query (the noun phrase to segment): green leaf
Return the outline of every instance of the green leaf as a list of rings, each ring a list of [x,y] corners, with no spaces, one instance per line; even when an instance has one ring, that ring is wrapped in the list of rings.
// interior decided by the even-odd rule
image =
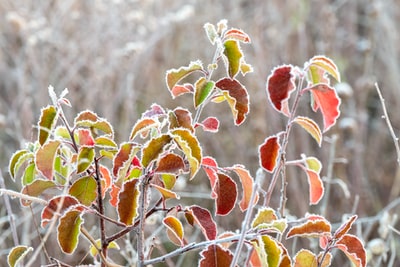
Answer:
[[[52,140],[40,147],[36,153],[35,157],[35,161],[36,167],[40,174],[41,174],[45,177],[50,180],[53,180],[54,176],[54,166],[56,155],[56,153],[60,145],[60,141]]]
[[[208,80],[204,77],[200,77],[196,82],[195,85],[194,104],[196,109],[208,98],[214,88],[215,84],[215,82],[213,81],[206,81]]]
[[[105,136],[100,136],[95,139],[95,146],[98,147],[106,149],[117,149],[118,146],[113,139]]]
[[[98,254],[98,247],[100,250],[101,246],[101,240],[99,239],[95,241],[97,248],[96,248],[93,244],[91,244],[90,249],[90,253],[93,258],[95,258]],[[117,242],[113,241],[108,244],[107,249],[113,249],[120,250],[120,248]]]
[[[94,160],[95,156],[95,152],[94,147],[88,146],[81,146],[79,150],[78,157],[77,173],[79,174],[85,171],[90,167]]]
[[[310,118],[306,117],[298,116],[293,121],[298,124],[304,129],[315,139],[319,146],[321,146],[322,140],[322,133],[317,123]]]
[[[178,69],[172,69],[166,72],[166,79],[167,85],[170,91],[172,92],[174,86],[181,80],[190,74],[196,71],[202,71],[203,67],[201,61],[193,61],[186,67],[181,67]],[[173,98],[177,96],[172,94]]]
[[[138,188],[139,179],[133,179],[124,183],[122,188],[118,195],[118,199],[117,208],[119,221],[127,225],[132,225],[137,215],[138,203],[138,198],[140,194]]]
[[[227,70],[229,77],[233,79],[236,76],[240,69],[240,65],[243,54],[241,51],[238,41],[229,39],[231,40],[224,41],[224,48],[225,46],[224,55],[226,56],[227,62]]]
[[[55,107],[50,105],[41,110],[41,114],[38,125],[39,133],[39,137],[38,138],[40,145],[43,145],[47,140],[50,135],[50,134],[54,127],[57,120],[57,111]]]
[[[73,209],[65,213],[60,219],[57,229],[57,239],[61,248],[64,253],[69,254],[73,253],[77,247],[79,241],[80,227],[83,222],[82,215],[81,211]]]
[[[69,189],[69,194],[79,200],[79,202],[86,206],[90,206],[96,199],[97,197],[97,183],[94,177],[90,176],[85,176],[75,181]]]
[[[157,159],[160,154],[164,151],[165,146],[169,144],[171,140],[171,138],[167,133],[156,138],[150,140],[144,148],[143,147],[142,154],[142,158],[141,162],[143,166],[143,167],[147,167],[152,161]]]
[[[31,196],[36,197],[43,193],[46,190],[50,188],[54,188],[57,186],[54,181],[38,179],[37,179],[32,182],[32,183],[27,185],[22,188],[21,193],[27,195]],[[29,206],[31,202],[32,201],[21,199],[21,204],[24,206]]]
[[[96,136],[103,135],[98,132],[99,131],[100,131],[107,135],[113,136],[114,132],[114,131],[111,124],[106,120],[102,118],[98,117],[98,115],[91,111],[87,110],[78,114],[74,121],[75,123],[75,127],[83,127],[88,128],[93,131],[97,130],[93,136],[98,137]]]
[[[33,153],[27,150],[23,149],[24,150],[19,150],[14,153],[11,157],[9,164],[9,171],[11,178],[15,181],[16,174],[17,174],[21,165],[30,159],[34,158],[33,157]]]
[[[279,246],[276,240],[275,240],[271,237],[267,235],[263,235],[261,238],[263,243],[263,247],[265,252],[267,256],[268,267],[278,267],[281,259],[282,254],[282,250]]]
[[[333,77],[334,77],[336,81],[340,82],[340,74],[338,69],[335,63],[330,59],[324,56],[320,55],[318,56],[314,56],[306,65],[306,69],[309,68],[309,71],[312,71],[310,67],[310,66],[319,68],[328,73]],[[322,78],[317,79],[322,81]],[[314,72],[314,76],[316,74],[315,70]],[[325,73],[321,74],[324,75],[324,74]]]
[[[13,248],[12,248],[9,254],[8,255],[7,260],[9,267],[13,267],[18,266],[18,265],[23,258],[25,258],[29,252],[33,251],[33,249],[32,247],[24,246],[17,246]]]
[[[25,170],[22,179],[22,185],[24,186],[33,182],[35,178],[36,172],[36,167],[34,163],[32,163],[28,165]]]
[[[274,210],[270,208],[261,208],[253,220],[252,224],[252,228],[263,229],[267,229],[272,231],[277,232],[283,233],[286,229],[287,227],[287,223],[285,219],[278,219],[277,215],[276,215]]]
[[[179,145],[179,147],[186,156],[189,163],[190,169],[190,179],[192,179],[198,171],[200,167],[200,164],[202,160],[202,151],[199,142],[195,136],[188,130],[183,128],[181,129],[176,129],[171,132],[175,142]]]
[[[223,95],[228,102],[232,112],[234,118],[235,124],[237,126],[243,123],[246,117],[249,112],[249,98],[247,90],[240,82],[234,79],[227,78],[223,78],[216,83],[216,87],[223,91]]]

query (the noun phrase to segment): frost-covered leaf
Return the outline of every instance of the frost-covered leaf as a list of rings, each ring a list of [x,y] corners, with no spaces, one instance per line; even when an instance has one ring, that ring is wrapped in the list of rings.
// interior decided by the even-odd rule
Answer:
[[[203,67],[201,61],[194,61],[189,64],[190,65],[185,67],[181,67],[178,69],[172,69],[166,72],[166,82],[168,87],[171,92],[173,88],[179,81],[180,81],[187,76],[196,71],[202,71]],[[171,96],[175,97],[174,95]]]
[[[36,177],[36,170],[35,165],[34,163],[30,163],[25,169],[24,173],[22,177],[22,185],[25,186],[33,182]]]
[[[50,188],[54,188],[57,186],[55,182],[50,180],[35,179],[32,183],[31,183],[27,185],[22,188],[21,193],[29,196],[36,197],[40,195],[46,190]],[[23,199],[21,199],[21,204],[24,206],[29,206],[31,203],[31,201]]]
[[[142,158],[141,162],[144,167],[147,167],[153,160],[157,160],[159,156],[164,150],[165,146],[169,144],[171,140],[171,136],[167,134],[163,134],[156,138],[151,139],[145,146],[142,151]]]
[[[270,208],[262,208],[260,209],[259,209],[251,224],[252,228],[263,229],[267,229],[274,232],[278,232],[282,233],[286,230],[287,226],[287,223],[285,219],[278,219],[278,218],[274,210]]]
[[[111,188],[112,182],[111,174],[108,168],[102,165],[99,165],[100,174],[101,176],[102,198],[104,199],[106,191]]]
[[[201,122],[202,123],[197,123],[195,127],[200,126],[202,127],[204,131],[213,132],[213,133],[218,132],[219,128],[219,120],[215,117],[208,117]]]
[[[235,40],[240,41],[244,43],[250,43],[251,41],[251,40],[247,33],[239,29],[233,28],[231,28],[224,33],[224,39],[227,40]]]
[[[227,66],[227,72],[230,78],[232,79],[236,76],[240,69],[240,65],[243,54],[240,48],[238,41],[230,39],[224,42],[224,54],[227,60],[226,64]]]
[[[289,117],[290,113],[288,101],[291,93],[295,88],[295,77],[292,73],[293,66],[289,65],[284,65],[278,67],[274,69],[269,77],[268,77],[266,86],[269,99],[273,105],[273,107],[278,111]]]
[[[183,246],[185,245],[184,236],[184,231],[182,223],[175,217],[173,216],[168,216],[163,219],[163,223],[167,228],[167,229],[170,234],[168,236],[171,241],[175,244],[179,246]]]
[[[95,146],[100,148],[107,149],[117,149],[118,147],[118,146],[113,139],[105,136],[100,136],[95,139]]]
[[[204,26],[204,28],[208,38],[212,45],[214,45],[216,41],[217,37],[218,39],[218,34],[216,29],[214,25],[210,23],[206,23]]]
[[[87,176],[80,178],[73,183],[69,189],[69,194],[79,200],[79,202],[86,206],[89,206],[96,200],[97,196],[97,183],[94,177],[90,176]]]
[[[178,174],[184,169],[185,165],[185,164],[181,156],[172,153],[168,153],[160,158],[158,161],[157,166],[155,170],[155,172],[159,173],[163,173]]]
[[[193,85],[189,83],[185,83],[182,85],[178,84],[173,87],[170,91],[171,94],[173,98],[175,98],[183,94],[189,93],[193,93],[195,90]]]
[[[66,211],[75,206],[79,205],[79,201],[74,197],[66,195],[60,195],[62,196],[57,196],[50,200],[47,205],[43,208],[41,215],[41,227],[43,228],[52,220],[55,215],[57,216],[64,213]]]
[[[125,182],[118,196],[118,201],[117,208],[119,221],[127,225],[132,225],[137,215],[138,203],[138,198],[140,194],[139,189],[138,191],[137,185],[139,181],[138,179],[132,179],[132,180]]]
[[[9,266],[10,267],[20,266],[19,265],[19,263],[26,257],[29,252],[33,251],[33,249],[32,247],[24,246],[20,245],[12,248],[7,257],[7,262]]]
[[[306,117],[298,116],[293,121],[298,124],[310,134],[315,140],[318,144],[320,146],[321,146],[322,140],[322,133],[317,123],[310,118]]]
[[[365,267],[367,262],[366,257],[366,251],[363,244],[362,243],[359,238],[353,235],[349,234],[346,234],[342,236],[340,240],[336,242],[335,246],[339,249],[343,251],[351,262],[357,267]]]
[[[179,195],[178,195],[174,192],[166,188],[155,184],[151,184],[151,187],[155,188],[158,192],[159,191],[162,196],[164,200],[172,198],[175,199],[180,199]]]
[[[77,129],[76,133],[78,134],[78,141],[77,143],[81,146],[94,146],[95,142],[94,143],[94,139],[91,133],[88,129]]]
[[[208,81],[205,77],[201,77],[196,81],[195,86],[194,101],[194,105],[196,109],[209,97],[211,93],[214,88],[215,82],[211,81]]]
[[[311,91],[313,102],[313,110],[316,111],[320,109],[323,117],[324,127],[324,132],[328,131],[334,124],[335,126],[336,121],[340,114],[339,106],[341,102],[334,88],[326,84],[317,84],[308,89]]]
[[[41,113],[38,125],[39,133],[38,140],[40,145],[41,145],[45,144],[49,137],[52,130],[53,130],[57,120],[57,110],[55,106],[49,105],[41,110]]]
[[[306,249],[301,249],[301,250],[297,252],[294,258],[294,267],[318,267],[318,260],[316,255],[312,252]]]
[[[21,150],[19,150],[14,153],[11,157],[10,161],[9,162],[9,172],[12,179],[15,180],[15,178],[21,166],[26,162],[30,160],[34,157],[34,154],[31,152],[25,149]]]
[[[133,127],[131,131],[130,138],[130,140],[133,140],[136,136],[144,131],[148,131],[150,128],[155,127],[159,124],[155,119],[145,117],[137,121]]]
[[[97,256],[99,251],[98,250],[93,244],[91,244],[90,249],[90,254],[92,257],[96,257]],[[113,241],[108,244],[107,249],[114,249],[119,250],[120,248],[117,242]],[[97,248],[101,248],[101,240],[99,239],[95,241]]]
[[[184,128],[175,129],[171,132],[174,140],[185,155],[189,163],[190,171],[190,179],[192,179],[198,171],[200,167],[200,163],[202,162],[202,151],[199,142],[195,136],[188,130]]]
[[[229,214],[234,207],[236,203],[237,197],[237,186],[233,179],[226,175],[221,173],[217,173],[218,180],[217,181],[214,188],[212,189],[215,193],[217,197],[216,198],[216,214],[223,216]]]
[[[310,66],[318,68],[329,74],[333,77],[334,77],[336,81],[340,82],[340,74],[338,69],[335,63],[330,59],[324,56],[320,55],[318,56],[314,56],[310,61],[306,63],[306,68],[309,68],[309,72],[313,70],[310,70]],[[324,75],[325,73],[321,74]],[[321,80],[321,79],[322,78],[318,79]]]
[[[279,153],[281,147],[279,143],[279,140],[277,136],[270,136],[265,139],[265,140],[263,144],[259,146],[259,155],[260,165],[267,171],[271,173],[275,170],[278,159]]]
[[[215,267],[230,266],[231,263],[233,258],[233,254],[228,250],[223,248],[219,245],[212,244],[207,247],[200,253],[201,257],[199,264],[199,267]]]
[[[243,123],[246,117],[249,112],[249,98],[247,90],[240,82],[234,79],[227,78],[223,78],[216,83],[216,87],[228,94],[225,97],[229,104],[234,118],[235,124],[237,126]]]
[[[254,180],[249,171],[242,166],[240,165],[234,165],[231,169],[237,174],[241,182],[243,190],[242,197],[242,198],[239,204],[241,211],[245,211],[249,207],[251,198],[252,193],[253,195],[254,185]],[[258,192],[255,192],[256,195],[253,204],[257,204],[259,196]]]
[[[78,159],[77,172],[79,174],[85,171],[90,167],[94,160],[95,156],[95,152],[94,147],[88,146],[81,146],[79,149],[78,155]]]
[[[218,167],[217,163],[214,158],[210,157],[204,157],[201,164],[203,168],[203,170],[206,172],[208,179],[209,177],[211,189],[213,189],[218,179],[217,172],[218,174]],[[211,190],[211,196],[214,200],[217,196],[217,195],[215,191],[213,190]]]
[[[304,168],[306,169],[304,169],[307,175],[309,187],[309,203],[313,205],[317,205],[322,198],[324,193],[324,188],[322,180],[320,177],[320,175],[316,172],[312,170]]]
[[[74,119],[75,127],[83,127],[88,128],[92,131],[96,130],[97,132],[96,137],[101,134],[97,133],[100,131],[107,135],[113,136],[114,132],[111,124],[106,120],[102,118],[98,117],[98,115],[92,111],[88,110],[79,113]]]
[[[357,218],[357,215],[353,215],[343,224],[336,230],[333,236],[335,239],[339,239],[349,231],[352,225]]]
[[[170,123],[169,128],[171,129],[178,128],[182,127],[194,132],[194,131],[192,123],[192,115],[189,110],[182,108],[177,108],[172,111],[169,112],[169,121]]]
[[[45,177],[50,180],[53,180],[54,176],[54,165],[55,161],[56,153],[61,143],[58,141],[53,140],[48,142],[39,148],[36,153],[35,158],[35,163],[36,167],[40,174],[41,174]]]
[[[137,144],[133,143],[122,143],[118,151],[114,157],[113,160],[113,165],[112,172],[114,177],[117,182],[118,183],[122,182],[125,178],[132,164],[132,162],[136,154],[140,149],[140,148]]]
[[[207,239],[208,240],[215,240],[215,239],[217,235],[217,226],[215,222],[211,216],[211,214],[208,210],[196,205],[192,205],[189,209],[191,212],[192,219],[199,225],[203,233]],[[190,216],[186,214],[186,218],[190,218]]]
[[[309,216],[306,222],[299,225],[294,226],[289,230],[287,234],[287,238],[296,237],[294,236],[312,237],[329,236],[331,233],[331,226],[329,222],[321,216]]]
[[[60,219],[57,229],[57,239],[61,248],[64,253],[69,254],[73,253],[77,247],[79,241],[80,227],[83,222],[82,215],[81,211],[73,209],[65,213]]]
[[[281,259],[282,254],[282,250],[279,245],[277,241],[268,235],[263,235],[261,238],[263,244],[263,248],[267,257],[267,259],[268,267],[278,267]]]

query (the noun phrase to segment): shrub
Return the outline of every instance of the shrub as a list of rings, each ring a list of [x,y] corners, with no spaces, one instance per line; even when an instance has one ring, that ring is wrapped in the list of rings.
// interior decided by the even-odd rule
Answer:
[[[228,103],[235,126],[241,126],[249,113],[249,96],[246,88],[237,78],[253,71],[252,66],[246,62],[240,45],[250,43],[250,37],[242,30],[227,27],[226,21],[222,20],[217,25],[205,24],[204,28],[210,42],[215,48],[214,58],[206,67],[201,61],[192,61],[189,65],[167,71],[166,84],[173,98],[186,94],[192,96],[193,111],[180,107],[169,110],[155,103],[134,123],[128,141],[116,143],[113,126],[104,118],[89,110],[81,111],[70,123],[63,110],[70,105],[66,89],[58,96],[51,86],[49,92],[52,104],[42,109],[38,125],[37,140],[14,153],[8,166],[12,179],[21,179],[22,189],[20,193],[8,190],[1,191],[20,198],[22,207],[38,204],[43,206],[40,219],[42,228],[47,229],[40,247],[17,246],[11,250],[8,260],[10,266],[14,266],[33,250],[28,266],[35,260],[50,233],[56,231],[59,247],[66,254],[74,254],[82,235],[91,243],[89,250],[93,262],[106,266],[116,266],[108,251],[120,248],[119,239],[131,233],[135,234],[134,256],[126,259],[128,264],[142,266],[159,263],[194,250],[201,250],[198,266],[329,266],[333,257],[332,250],[341,250],[355,266],[366,266],[366,253],[361,240],[348,232],[358,216],[351,215],[334,231],[328,219],[318,214],[306,214],[304,218],[292,219],[285,208],[287,200],[286,189],[290,184],[286,176],[287,166],[295,166],[304,171],[309,187],[309,205],[317,205],[324,196],[324,184],[320,176],[322,164],[316,157],[304,155],[294,160],[285,159],[292,126],[299,125],[321,146],[323,134],[334,125],[339,115],[340,100],[329,79],[340,81],[340,74],[334,62],[325,56],[316,56],[307,61],[303,67],[284,65],[276,67],[267,79],[266,90],[270,105],[286,119],[286,128],[274,135],[267,137],[258,150],[260,168],[254,178],[244,165],[237,164],[227,167],[220,166],[215,158],[204,154],[198,131],[217,132],[220,124],[216,115],[203,118],[203,111],[211,103]],[[212,204],[181,201],[179,194],[178,182],[189,183],[202,177],[208,179]],[[300,98],[311,95],[311,110],[322,113],[323,129],[311,118],[297,114]],[[165,240],[152,235],[151,217],[164,227],[164,235],[174,247],[168,251],[158,251],[156,242]],[[242,229],[223,229],[218,225],[219,217],[234,216],[234,208],[243,214]],[[302,237],[318,239],[320,248],[297,248],[290,254],[288,247]],[[280,178],[282,182],[279,207],[273,209],[270,200]],[[49,263],[65,265],[60,258],[47,255]],[[271,176],[268,187],[265,191],[261,186],[267,172]],[[223,66],[227,73],[216,80],[216,70]],[[95,220],[99,230],[94,234],[89,218]],[[197,236],[192,228],[200,229],[202,236]]]

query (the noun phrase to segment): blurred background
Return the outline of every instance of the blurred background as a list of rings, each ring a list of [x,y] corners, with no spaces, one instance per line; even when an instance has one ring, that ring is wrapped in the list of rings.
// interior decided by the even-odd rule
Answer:
[[[52,84],[58,93],[68,87],[72,107],[66,110],[70,120],[81,110],[90,109],[109,120],[115,128],[117,142],[127,140],[133,124],[153,102],[169,108],[180,106],[192,109],[190,99],[184,97],[172,100],[165,83],[165,72],[200,58],[206,66],[211,61],[214,50],[204,33],[203,26],[206,21],[215,24],[222,19],[227,19],[229,27],[241,28],[252,38],[252,44],[242,46],[247,62],[253,66],[255,71],[240,80],[249,91],[251,104],[249,117],[241,127],[234,126],[228,105],[211,105],[205,114],[217,114],[222,123],[218,134],[200,133],[199,137],[204,146],[204,154],[215,157],[221,166],[231,166],[237,163],[245,165],[254,176],[258,166],[257,148],[266,137],[284,129],[285,119],[270,107],[265,90],[266,79],[273,67],[282,64],[303,65],[311,56],[323,54],[334,60],[340,69],[343,83],[335,85],[342,99],[341,115],[336,126],[326,133],[322,148],[318,147],[310,136],[301,129],[295,128],[289,144],[288,160],[300,158],[301,153],[319,158],[324,166],[321,174],[327,177],[332,166],[332,182],[328,199],[323,206],[308,207],[306,176],[293,167],[288,167],[288,210],[292,216],[302,217],[308,211],[324,214],[332,222],[341,222],[343,214],[356,213],[361,219],[357,230],[371,250],[376,247],[386,252],[376,250],[370,266],[377,266],[395,259],[390,255],[400,254],[398,238],[389,225],[399,228],[395,217],[399,213],[400,175],[394,143],[382,115],[382,107],[374,83],[379,83],[395,133],[400,136],[400,2],[396,0],[302,0],[295,1],[266,0],[234,0],[226,1],[204,0],[83,0],[46,1],[0,0],[0,167],[7,188],[19,190],[21,184],[11,182],[7,171],[8,161],[13,152],[20,148],[36,134],[35,128],[41,108],[50,103],[47,87]],[[34,224],[30,219],[32,213],[40,210],[18,209],[18,200],[10,200],[17,217],[21,244],[33,246],[39,242]],[[0,253],[2,258],[14,244],[12,239],[3,198],[0,198]],[[244,217],[238,212],[235,220],[218,219],[226,230],[235,230]],[[194,184],[187,187],[187,191],[210,187],[204,173],[200,173]],[[320,114],[311,113],[306,99],[298,112],[321,122]],[[273,206],[279,206],[280,186],[274,192]],[[269,175],[262,187],[267,188]],[[88,245],[84,243],[82,258]]]

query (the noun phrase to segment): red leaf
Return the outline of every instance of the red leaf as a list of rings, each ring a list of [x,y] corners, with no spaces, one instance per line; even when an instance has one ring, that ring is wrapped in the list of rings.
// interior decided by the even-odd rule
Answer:
[[[180,108],[176,108],[172,113],[172,110],[169,114],[169,121],[170,123],[169,128],[172,129],[182,127],[187,129],[191,131],[192,133],[194,130],[192,124],[192,114],[186,109]]]
[[[336,242],[336,247],[343,251],[353,264],[357,267],[365,267],[366,265],[366,251],[363,244],[362,243],[356,236],[348,234],[344,234],[340,240]]]
[[[59,196],[55,197],[49,201],[46,207],[42,210],[41,217],[41,225],[43,229],[53,218],[55,214],[59,215],[62,214],[71,207],[75,206],[79,204],[79,201],[74,197],[68,196],[62,195],[64,196]]]
[[[173,87],[171,90],[171,94],[173,98],[174,98],[183,94],[188,93],[192,93],[194,92],[194,88],[192,84],[186,83],[182,85],[180,85],[178,84],[174,86]]]
[[[314,103],[313,110],[316,111],[320,109],[323,116],[324,126],[324,132],[330,129],[335,123],[340,114],[339,107],[341,102],[338,96],[336,91],[331,87],[326,84],[318,84],[310,88],[312,95]]]
[[[278,141],[278,137],[276,136],[271,136],[266,138],[263,144],[259,146],[259,151],[260,165],[267,171],[271,173],[273,172],[276,166],[279,153],[279,151],[281,147]]]
[[[78,129],[78,140],[79,145],[84,146],[94,146],[95,142],[90,131],[87,129]]]
[[[203,168],[207,175],[210,181],[211,189],[213,189],[214,188],[218,178],[217,174],[218,168],[217,162],[213,158],[209,157],[204,157],[202,161],[202,164]],[[217,198],[217,195],[215,191],[213,190],[211,190],[211,196],[213,199]]]
[[[273,70],[271,75],[267,78],[267,90],[269,99],[277,111],[281,112],[287,116],[291,115],[290,114],[288,103],[289,97],[291,93],[295,88],[295,82],[294,84],[295,77],[292,73],[292,65],[284,65],[279,67],[278,67]]]
[[[194,205],[189,208],[192,213],[193,217],[196,222],[200,227],[207,240],[215,240],[215,239],[217,235],[217,226],[214,220],[212,219],[211,214],[208,210],[198,206]]]
[[[240,41],[244,43],[250,43],[251,41],[249,36],[243,31],[235,28],[231,28],[231,29],[226,31],[224,35],[224,38],[227,39],[231,39]]]
[[[101,173],[102,191],[102,198],[104,199],[106,191],[111,187],[111,180],[112,182],[111,175],[109,169],[104,166],[100,165],[99,164],[100,175]]]
[[[230,103],[231,110],[235,118],[235,124],[240,125],[245,120],[246,116],[249,112],[249,97],[246,88],[236,80],[228,78],[223,78],[216,83],[216,87],[217,87],[223,91],[227,91],[230,97],[234,100],[232,104]]]
[[[110,196],[110,201],[109,199],[110,204],[114,207],[117,207],[118,201],[118,196],[120,191],[120,187],[119,187],[114,184],[112,184],[110,194],[109,192]]]
[[[46,143],[37,150],[35,157],[35,161],[36,167],[41,174],[45,177],[50,180],[53,180],[54,172],[54,168],[55,156],[58,149],[60,145],[60,141],[53,140]]]
[[[174,154],[170,153],[165,155],[160,158],[157,164],[157,169],[156,167],[155,172],[161,173],[165,173],[178,174],[185,168],[185,165],[183,160],[181,156]]]
[[[138,152],[140,148],[134,143],[122,143],[117,153],[114,157],[113,161],[113,165],[112,172],[115,179],[118,183],[122,182],[125,178],[132,164],[134,158],[137,152]]]
[[[308,180],[309,188],[309,195],[310,193],[309,199],[309,203],[314,205],[318,203],[321,199],[323,196],[324,192],[324,188],[322,180],[320,177],[319,173],[313,170],[302,165],[297,165],[300,167],[306,172]]]
[[[349,231],[352,225],[357,218],[357,215],[353,215],[343,224],[336,230],[333,236],[335,239],[339,239]]]
[[[209,117],[205,119],[200,123],[198,123],[197,122],[196,127],[201,125],[204,131],[213,132],[218,132],[219,126],[219,120],[215,117]]]
[[[216,213],[218,215],[225,215],[229,214],[235,205],[237,198],[237,186],[235,182],[228,176],[221,173],[217,173],[218,179],[213,190],[217,194],[216,203],[217,208]]]
[[[201,259],[199,263],[199,267],[219,267],[230,266],[230,262],[231,263],[233,258],[233,254],[228,250],[226,250],[220,246],[212,244],[204,249],[201,253]]]

